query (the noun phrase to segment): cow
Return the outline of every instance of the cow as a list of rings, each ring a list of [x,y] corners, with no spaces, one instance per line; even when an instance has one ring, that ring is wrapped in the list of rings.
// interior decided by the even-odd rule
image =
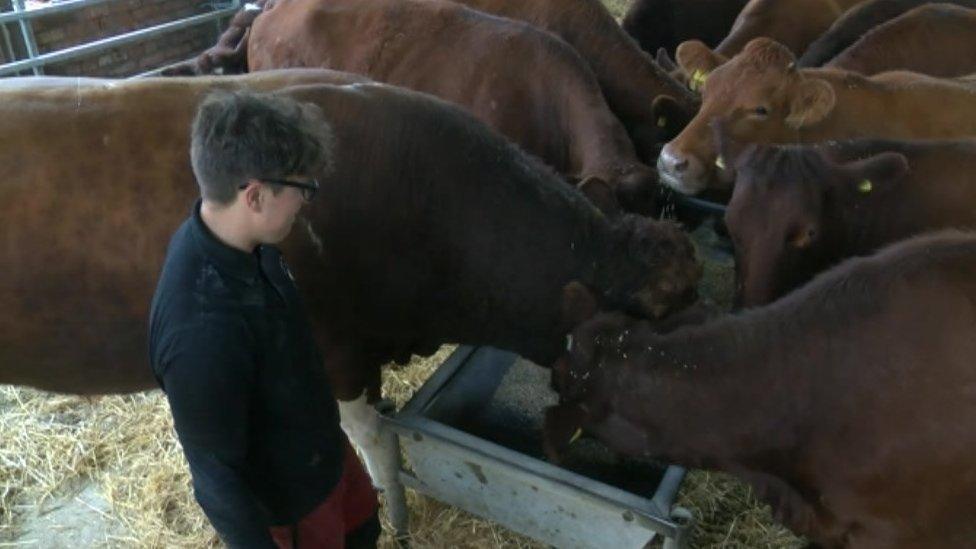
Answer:
[[[702,108],[679,136],[665,145],[657,164],[662,182],[685,194],[696,194],[707,188],[727,187],[734,180],[734,171],[723,164],[717,154],[709,123],[716,118],[727,118],[731,138],[745,142],[791,143],[874,137],[896,139],[950,139],[976,135],[976,94],[965,84],[908,73],[885,73],[871,77],[833,69],[796,69],[793,54],[782,45],[765,38],[754,39],[739,55],[719,65],[720,57],[702,44],[684,48],[684,57],[678,56],[686,70],[705,71],[707,67],[719,64],[704,82]]]
[[[681,83],[670,76],[628,36],[599,0],[455,0],[455,2],[483,12],[525,22],[559,36],[575,49],[587,63],[596,76],[609,107],[623,123],[635,145],[639,157],[643,162],[652,163],[656,160],[661,144],[678,134],[698,109],[698,98]],[[659,112],[653,101],[661,95],[672,98],[678,107],[667,112]]]
[[[951,4],[969,8],[976,8],[976,0],[870,0],[852,8],[835,21],[825,32],[810,45],[798,60],[797,65],[802,68],[819,67],[835,57],[858,40],[872,29],[919,6],[935,3]]]
[[[599,439],[617,452],[643,459],[658,458],[689,467],[726,471],[749,483],[761,499],[770,504],[775,518],[819,547],[858,549],[936,549],[971,546],[976,534],[976,369],[972,366],[976,350],[976,233],[949,231],[903,240],[869,257],[848,260],[775,303],[662,335],[645,322],[618,313],[598,315],[572,332],[568,353],[554,365],[552,378],[561,402],[545,411],[544,434],[546,452],[556,460],[581,430]],[[586,312],[586,301],[566,309]]]
[[[366,452],[366,462],[378,485],[393,486],[391,469],[379,462],[378,414],[369,406],[380,398],[380,365],[430,353],[447,341],[512,349],[539,364],[549,364],[560,354],[567,326],[562,326],[561,295],[567,282],[582,277],[611,309],[619,307],[651,318],[690,302],[700,271],[690,240],[676,225],[634,215],[606,216],[552,171],[459,108],[423,94],[371,82],[338,86],[310,83],[335,80],[335,74],[322,71],[272,71],[236,77],[167,78],[70,86],[40,84],[0,93],[0,176],[3,268],[0,272],[0,382],[80,394],[127,392],[155,387],[145,356],[148,308],[168,237],[187,216],[197,192],[189,161],[189,128],[196,105],[209,90],[245,88],[274,91],[320,106],[333,128],[337,161],[332,172],[317,174],[322,188],[282,247],[301,292],[350,438]],[[585,189],[610,199],[605,185],[586,185]]]
[[[776,40],[796,54],[804,52],[809,44],[827,30],[834,21],[844,13],[865,0],[750,0],[737,17],[730,32],[715,48],[715,52],[726,57],[730,57],[738,53],[754,38],[764,37]]]
[[[250,71],[296,67],[321,67],[361,74],[378,81],[428,93],[460,105],[576,183],[595,178],[611,185],[625,210],[655,214],[658,188],[655,171],[641,162],[624,126],[610,111],[593,71],[573,48],[554,35],[526,23],[490,15],[450,2],[439,0],[286,0],[264,3],[264,11],[255,18],[247,36],[246,61]],[[653,131],[644,131],[651,116],[656,130],[659,118],[651,95],[644,97],[646,106],[634,105],[644,117],[639,135],[651,136],[643,141],[645,158],[655,159],[661,143],[655,142]],[[668,94],[662,125],[687,122],[687,107]],[[240,62],[231,57],[229,65]]]
[[[722,155],[735,167],[736,183],[724,218],[733,241],[742,305],[751,306],[769,303],[847,257],[870,254],[886,244],[924,232],[944,228],[976,228],[976,139],[946,141],[912,141],[866,140],[833,142],[815,146],[748,145],[737,150],[725,144]]]
[[[621,23],[623,29],[638,42],[642,49],[650,54],[655,54],[662,49],[668,54],[673,54],[679,43],[692,39],[699,39],[710,47],[714,47],[729,33],[736,18],[749,0],[635,0],[631,5]]]
[[[959,52],[976,52],[976,9],[969,9],[947,4],[930,4],[916,8],[873,29],[823,66],[852,71],[867,75],[872,75],[882,72],[901,70],[911,71],[939,77],[952,77],[970,74],[976,70],[976,56],[963,54]]]

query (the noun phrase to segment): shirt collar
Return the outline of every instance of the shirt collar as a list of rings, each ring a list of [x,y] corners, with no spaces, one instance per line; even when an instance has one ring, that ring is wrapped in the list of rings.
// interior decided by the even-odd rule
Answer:
[[[191,225],[191,231],[195,240],[205,256],[213,262],[219,271],[250,284],[257,281],[259,273],[259,246],[253,253],[247,253],[227,245],[219,240],[206,225],[202,219],[200,212],[202,200],[198,198],[193,207]]]

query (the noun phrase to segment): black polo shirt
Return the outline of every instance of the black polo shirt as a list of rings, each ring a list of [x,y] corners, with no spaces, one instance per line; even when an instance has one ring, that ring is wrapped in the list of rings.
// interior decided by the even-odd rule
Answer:
[[[178,435],[190,467],[196,499],[224,541],[231,547],[274,547],[268,526],[293,524],[327,498],[341,475],[343,450],[338,411],[299,296],[278,249],[262,245],[249,254],[221,243],[201,221],[199,199],[191,215],[172,237],[150,312],[149,352],[153,371],[167,396]]]

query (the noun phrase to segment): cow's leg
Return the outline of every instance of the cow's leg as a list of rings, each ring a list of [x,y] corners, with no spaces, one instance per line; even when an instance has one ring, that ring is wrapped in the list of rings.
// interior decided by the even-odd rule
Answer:
[[[342,363],[348,368],[343,368],[341,374],[332,376],[340,413],[341,425],[352,443],[359,451],[375,487],[385,493],[387,515],[399,536],[407,533],[408,518],[404,488],[399,479],[400,462],[400,451],[397,437],[393,431],[385,428],[376,406],[380,403],[380,391],[381,373],[379,364],[347,360]],[[353,392],[357,387],[359,392]]]
[[[351,401],[339,401],[339,405],[342,427],[351,441],[360,451],[375,486],[385,494],[387,514],[398,535],[407,534],[408,516],[404,488],[399,479],[400,462],[400,451],[397,436],[392,430],[384,428],[380,415],[373,403],[367,397],[365,390],[360,397]]]

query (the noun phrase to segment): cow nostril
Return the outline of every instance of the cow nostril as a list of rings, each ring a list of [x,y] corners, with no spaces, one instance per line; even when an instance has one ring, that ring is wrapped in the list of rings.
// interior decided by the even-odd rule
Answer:
[[[676,161],[673,165],[673,169],[678,172],[682,172],[688,169],[689,162],[686,158],[682,160]]]

